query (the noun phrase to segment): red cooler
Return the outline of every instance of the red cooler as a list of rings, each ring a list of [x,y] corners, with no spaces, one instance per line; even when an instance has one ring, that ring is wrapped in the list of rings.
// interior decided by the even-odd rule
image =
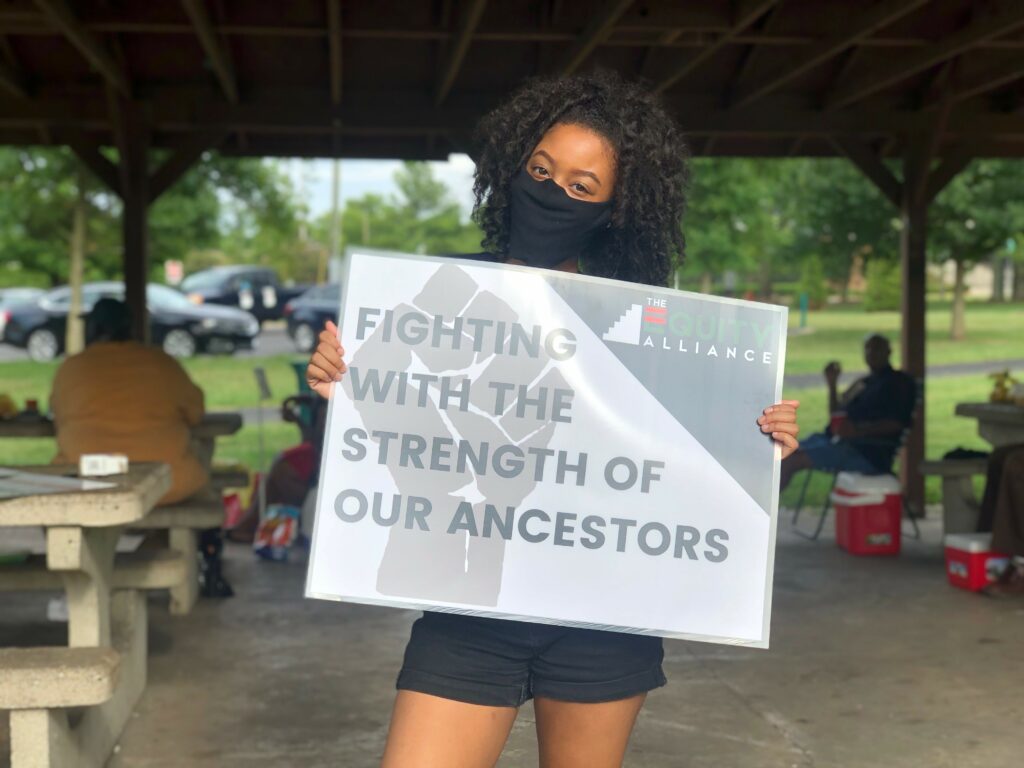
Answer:
[[[971,591],[978,591],[995,582],[1010,560],[1008,556],[991,550],[991,533],[962,533],[946,535],[944,539],[947,576],[951,585]]]
[[[900,550],[902,504],[901,485],[893,475],[867,475],[842,471],[838,476],[831,498],[836,511],[836,540],[839,547],[855,555],[898,555]]]

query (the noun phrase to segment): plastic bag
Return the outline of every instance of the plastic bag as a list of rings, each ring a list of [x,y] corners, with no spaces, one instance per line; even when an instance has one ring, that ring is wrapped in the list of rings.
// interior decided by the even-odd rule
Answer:
[[[274,561],[287,561],[289,550],[299,537],[300,508],[294,506],[278,504],[268,505],[266,512],[257,529],[253,545],[255,553],[262,558]]]

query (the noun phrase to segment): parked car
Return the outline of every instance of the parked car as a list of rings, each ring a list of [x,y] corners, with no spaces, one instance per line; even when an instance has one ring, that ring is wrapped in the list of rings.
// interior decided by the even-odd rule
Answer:
[[[196,305],[180,292],[167,286],[152,284],[146,287],[152,341],[175,357],[189,357],[199,352],[225,352],[251,348],[259,330],[259,323],[250,313],[231,307]],[[26,349],[33,360],[46,361],[53,359],[64,351],[66,322],[71,297],[69,287],[61,287],[46,293],[35,301],[19,304],[5,311],[4,343]],[[82,311],[87,314],[101,297],[124,298],[123,283],[111,282],[86,283],[82,289]]]
[[[216,304],[237,307],[251,313],[260,321],[282,319],[284,303],[306,292],[309,286],[283,286],[273,268],[242,265],[215,267],[196,272],[188,276],[182,281],[181,288],[194,303],[201,304]]]
[[[300,296],[286,303],[283,310],[287,323],[287,331],[298,350],[305,353],[313,350],[319,333],[328,319],[337,323],[340,304],[341,290],[340,284],[325,284],[308,290]]]
[[[18,304],[36,300],[45,292],[43,289],[22,287],[0,288],[0,342],[3,342],[3,332],[6,319],[6,310]]]

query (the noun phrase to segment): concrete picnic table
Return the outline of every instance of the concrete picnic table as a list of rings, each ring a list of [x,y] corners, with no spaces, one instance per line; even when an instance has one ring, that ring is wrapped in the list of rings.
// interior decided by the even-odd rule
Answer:
[[[958,403],[955,408],[955,415],[976,419],[978,423],[978,434],[997,448],[1007,445],[1024,444],[1024,407],[1009,403]]]
[[[0,703],[11,709],[13,765],[70,765],[72,757],[85,765],[102,765],[110,753],[144,687],[146,674],[146,606],[143,594],[135,589],[115,589],[114,567],[116,543],[123,529],[142,521],[171,485],[171,472],[166,464],[141,463],[132,465],[126,474],[94,479],[112,483],[112,487],[32,495],[0,499],[0,526],[43,526],[46,532],[46,569],[60,573],[68,604],[68,649],[0,649],[0,655],[16,660],[3,669],[5,685],[0,685]],[[109,657],[118,661],[117,675],[111,674],[109,697],[99,696],[103,703],[88,707],[72,731],[65,717],[55,717],[51,708],[77,706],[81,683],[65,669],[51,674],[50,684],[38,683],[47,652],[66,660],[84,658],[99,669]],[[55,475],[73,475],[76,467],[49,465],[17,469]],[[32,662],[17,664],[19,651]],[[62,700],[62,687],[68,687],[67,698]]]

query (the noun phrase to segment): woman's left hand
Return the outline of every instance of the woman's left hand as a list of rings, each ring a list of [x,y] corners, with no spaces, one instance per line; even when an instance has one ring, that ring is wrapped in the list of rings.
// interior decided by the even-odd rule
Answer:
[[[764,409],[763,413],[757,420],[763,433],[770,434],[774,441],[781,447],[783,460],[799,448],[797,437],[799,430],[799,426],[797,422],[797,410],[799,406],[799,401],[793,400],[784,400]]]

